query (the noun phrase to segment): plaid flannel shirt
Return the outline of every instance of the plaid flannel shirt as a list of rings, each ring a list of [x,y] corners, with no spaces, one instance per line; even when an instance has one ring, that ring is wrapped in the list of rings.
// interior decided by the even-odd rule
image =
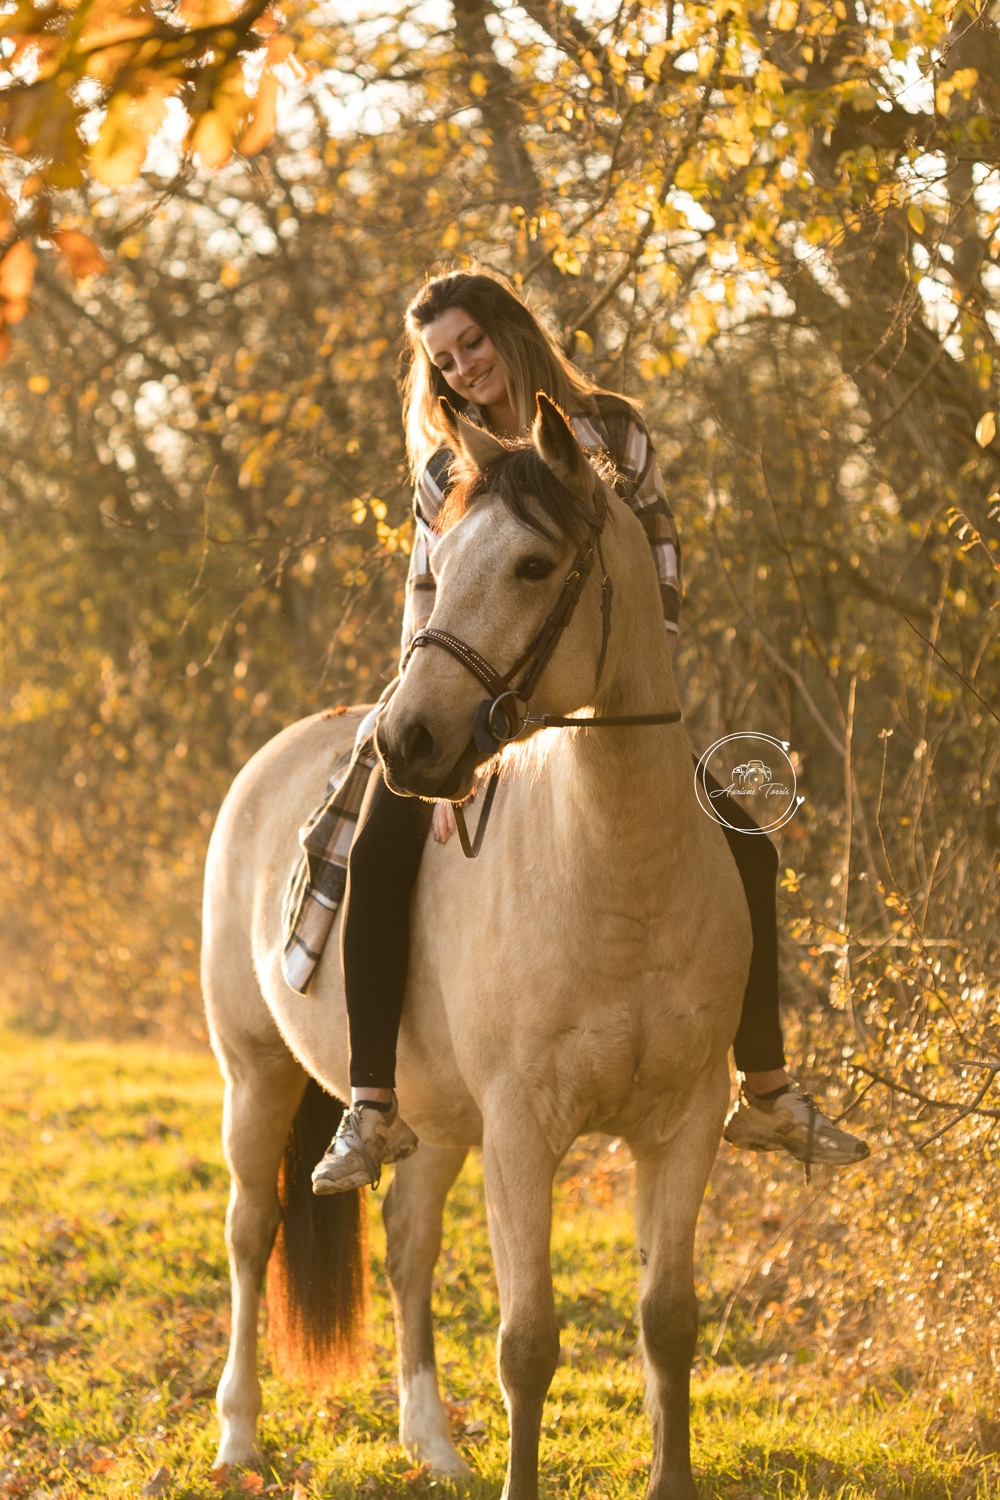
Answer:
[[[672,644],[676,643],[682,590],[680,542],[651,441],[639,412],[628,402],[603,392],[595,398],[596,413],[574,416],[571,420],[576,437],[588,453],[610,456],[620,477],[615,487],[637,515],[646,533],[658,579],[665,624]],[[434,528],[448,488],[448,475],[452,454],[442,448],[429,460],[417,485],[413,504],[415,527],[407,579],[401,650],[404,657],[414,634],[427,624],[435,602],[435,582],[429,561],[439,537]]]
[[[346,888],[348,856],[368,781],[378,763],[372,741],[372,714],[362,722],[353,753],[341,760],[330,776],[326,799],[299,833],[301,853],[289,879],[283,911],[286,940],[282,961],[284,980],[296,991],[304,994],[321,956]],[[678,534],[666,497],[653,446],[638,411],[625,401],[604,392],[595,398],[596,412],[571,418],[577,438],[589,454],[610,456],[619,475],[615,487],[637,515],[644,528],[656,568],[666,628],[672,643],[676,642],[681,596],[681,558]],[[439,537],[434,527],[447,492],[451,453],[443,448],[432,456],[418,482],[413,502],[415,529],[407,578],[402,637],[403,658],[415,633],[427,623],[434,607],[436,586],[429,560]]]

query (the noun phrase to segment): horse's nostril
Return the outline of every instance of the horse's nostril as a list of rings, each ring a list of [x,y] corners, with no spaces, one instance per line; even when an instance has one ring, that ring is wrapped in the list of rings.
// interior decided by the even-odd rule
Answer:
[[[403,763],[411,768],[426,762],[432,758],[435,752],[435,744],[432,736],[425,726],[418,722],[409,726],[402,735],[399,748]]]

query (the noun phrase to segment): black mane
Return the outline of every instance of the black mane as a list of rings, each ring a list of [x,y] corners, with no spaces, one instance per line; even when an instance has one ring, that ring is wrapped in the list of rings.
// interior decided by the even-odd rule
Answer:
[[[553,540],[564,538],[579,547],[586,538],[595,519],[593,512],[566,488],[546,466],[530,442],[510,444],[507,451],[474,476],[456,484],[448,493],[438,520],[438,530],[446,531],[485,498],[499,499],[514,518],[530,529]]]

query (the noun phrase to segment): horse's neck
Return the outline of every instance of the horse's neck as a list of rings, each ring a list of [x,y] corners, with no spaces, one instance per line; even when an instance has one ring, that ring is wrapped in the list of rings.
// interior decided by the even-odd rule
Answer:
[[[553,790],[563,813],[558,822],[568,840],[592,843],[647,881],[658,867],[676,867],[677,855],[697,834],[698,808],[694,797],[690,745],[682,723],[663,726],[610,727],[574,732],[558,747],[552,764]],[[677,709],[678,703],[669,645],[661,622],[644,609],[632,609],[621,607],[613,669],[595,703],[595,716],[656,714]]]

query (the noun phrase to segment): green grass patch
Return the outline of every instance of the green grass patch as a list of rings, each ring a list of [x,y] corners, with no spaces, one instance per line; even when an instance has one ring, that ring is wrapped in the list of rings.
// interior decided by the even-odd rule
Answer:
[[[201,1052],[6,1037],[0,1096],[0,1165],[4,1210],[0,1235],[0,1494],[6,1497],[290,1495],[296,1499],[460,1493],[415,1465],[397,1444],[394,1346],[377,1195],[371,1197],[374,1356],[361,1376],[317,1397],[276,1377],[263,1354],[265,1460],[258,1472],[210,1474],[217,1433],[213,1399],[228,1343],[228,1282],[222,1231],[228,1183],[218,1138],[221,1089],[213,1058]],[[722,1162],[711,1197],[698,1267],[705,1320],[694,1382],[693,1443],[701,1496],[732,1500],[857,1500],[868,1495],[903,1500],[1000,1498],[1000,1467],[953,1383],[943,1390],[933,1371],[875,1382],[816,1334],[753,1343],[756,1322],[739,1294],[751,1246],[735,1246],[716,1232],[735,1166]],[[542,1464],[546,1493],[586,1500],[642,1495],[650,1450],[635,1320],[638,1270],[631,1223],[628,1155],[599,1141],[576,1147],[561,1173],[554,1216],[553,1263],[563,1353],[546,1408]],[[492,1500],[502,1489],[507,1427],[494,1370],[498,1304],[486,1233],[479,1157],[472,1154],[450,1200],[436,1296],[440,1374],[459,1443],[478,1475],[461,1493]],[[802,1181],[790,1174],[782,1182],[791,1203]]]

